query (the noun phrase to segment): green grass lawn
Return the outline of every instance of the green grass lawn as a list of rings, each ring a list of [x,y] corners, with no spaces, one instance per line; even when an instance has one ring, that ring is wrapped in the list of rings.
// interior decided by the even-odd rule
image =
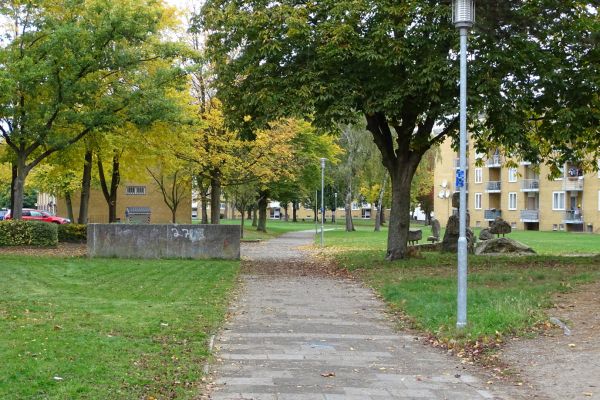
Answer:
[[[239,262],[176,260],[133,260],[0,256],[0,399],[86,399],[197,398],[203,365],[208,355],[208,340],[224,319],[229,292],[234,285],[239,267]]]
[[[559,292],[565,292],[580,284],[600,280],[600,256],[583,256],[588,253],[600,253],[600,235],[595,235],[559,232],[513,232],[509,236],[533,247],[541,255],[526,257],[511,257],[469,256],[468,328],[462,332],[457,332],[454,327],[456,320],[456,273],[457,265],[456,254],[423,253],[424,258],[388,262],[384,260],[388,231],[373,232],[372,227],[358,226],[356,232],[330,231],[325,233],[325,242],[328,250],[341,266],[354,271],[369,284],[375,288],[392,307],[405,313],[417,327],[434,334],[444,340],[457,339],[461,341],[494,337],[498,331],[502,334],[521,334],[546,318],[544,309],[552,305],[552,296]],[[429,227],[423,227],[423,237],[429,236]],[[568,257],[561,254],[581,254],[577,257]]]

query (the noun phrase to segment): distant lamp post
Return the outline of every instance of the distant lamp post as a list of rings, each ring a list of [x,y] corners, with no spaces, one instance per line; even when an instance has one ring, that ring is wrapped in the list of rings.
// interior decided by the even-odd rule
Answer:
[[[321,168],[321,218],[321,247],[325,246],[324,245],[324,220],[325,216],[324,195],[324,178],[325,168],[326,158],[320,158]]]
[[[453,22],[455,27],[459,29],[460,39],[460,116],[459,159],[459,169],[456,173],[456,186],[460,191],[459,218],[458,261],[458,283],[457,306],[457,321],[456,325],[458,329],[464,328],[467,323],[467,249],[466,226],[466,211],[467,213],[465,178],[466,164],[466,147],[467,135],[466,131],[467,127],[466,119],[467,85],[467,41],[468,31],[474,24],[475,15],[474,0],[453,0]]]

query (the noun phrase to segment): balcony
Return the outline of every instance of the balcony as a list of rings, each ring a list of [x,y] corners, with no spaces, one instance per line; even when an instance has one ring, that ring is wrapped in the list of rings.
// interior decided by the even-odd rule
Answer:
[[[567,210],[565,213],[563,221],[566,224],[583,224],[583,216],[580,210]]]
[[[522,210],[520,213],[520,221],[523,222],[539,222],[539,210]]]
[[[583,177],[566,177],[563,182],[563,190],[568,191],[583,191]]]
[[[455,169],[459,169],[460,167],[460,159],[458,158],[457,157],[454,161],[454,165]],[[467,157],[466,162],[466,169],[470,168],[469,167],[469,160]]]
[[[523,179],[522,182],[521,191],[524,192],[539,192],[539,179]]]
[[[501,217],[501,210],[495,209],[487,209],[485,210],[484,211],[484,219],[488,221],[494,221],[497,217]]]
[[[500,193],[501,191],[501,181],[488,181],[486,185],[486,193]]]
[[[502,165],[502,157],[499,155],[493,155],[487,160],[486,165],[489,168],[500,168]]]

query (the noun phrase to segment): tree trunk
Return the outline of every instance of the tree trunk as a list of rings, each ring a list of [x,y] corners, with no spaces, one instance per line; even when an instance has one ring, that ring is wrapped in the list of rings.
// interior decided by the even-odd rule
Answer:
[[[17,176],[17,164],[13,162],[12,165],[12,175],[11,179],[10,196],[10,203],[11,214],[14,209],[15,199],[15,187]]]
[[[260,191],[260,196],[258,202],[258,220],[257,231],[266,232],[267,209],[268,203],[268,192],[264,191]]]
[[[98,154],[98,161],[97,159],[98,170],[102,191],[108,206],[108,215],[109,223],[117,222],[117,199],[118,189],[120,182],[120,171],[119,154],[115,152],[112,163],[112,173],[111,177],[110,188],[108,187],[101,158]]]
[[[220,207],[221,191],[220,172],[216,170],[212,175],[210,182],[211,188],[211,215],[210,224],[220,224]]]
[[[69,220],[74,221],[74,217],[72,201],[71,194],[68,192],[66,192],[65,195],[65,200],[67,212],[67,216]]]
[[[392,207],[389,218],[389,224],[387,250],[386,259],[391,261],[405,258],[407,245],[408,234],[411,220],[410,215],[410,189],[413,176],[419,161],[413,157],[409,161],[396,163],[394,171],[390,171],[392,186]]]
[[[375,221],[375,228],[374,230],[378,232],[381,230],[381,221],[383,212],[383,208],[382,204],[385,191],[385,186],[387,182],[387,178],[388,174],[387,171],[384,175],[383,181],[381,187],[378,198],[377,205],[377,211]]]
[[[252,223],[252,227],[257,227],[258,225],[258,209],[256,204],[253,208],[253,215],[252,219],[253,219]]]
[[[351,189],[349,189],[346,195],[345,206],[345,219],[346,231],[349,232],[355,231],[355,230],[352,218],[352,193]]]
[[[289,205],[286,203],[284,210],[284,218],[285,222],[288,222],[289,218],[289,214],[288,211]]]
[[[84,164],[82,177],[82,181],[79,212],[78,219],[78,224],[86,224],[88,221],[88,215],[89,205],[91,186],[91,180],[93,157],[93,150],[86,150],[84,160]]]
[[[252,212],[253,208],[249,207],[248,206],[246,210],[247,214],[246,218],[248,219],[251,219],[252,217]]]
[[[13,220],[22,220],[22,213],[24,197],[24,187],[25,181],[29,171],[27,169],[25,157],[18,155],[16,163],[17,169],[14,184],[13,197],[12,201],[11,216]]]
[[[240,237],[243,238],[244,238],[244,229],[245,215],[244,208],[242,208],[241,216],[240,233]]]
[[[292,213],[292,220],[293,222],[297,222],[297,201],[292,201],[292,208],[293,206]]]

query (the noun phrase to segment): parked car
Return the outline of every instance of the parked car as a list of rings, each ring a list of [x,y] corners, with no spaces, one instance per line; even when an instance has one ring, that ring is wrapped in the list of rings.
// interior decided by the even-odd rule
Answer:
[[[59,224],[63,224],[70,223],[70,219],[54,216],[45,211],[32,209],[23,209],[22,218],[24,220],[30,220],[46,222]],[[10,209],[4,217],[4,220],[12,219]]]

